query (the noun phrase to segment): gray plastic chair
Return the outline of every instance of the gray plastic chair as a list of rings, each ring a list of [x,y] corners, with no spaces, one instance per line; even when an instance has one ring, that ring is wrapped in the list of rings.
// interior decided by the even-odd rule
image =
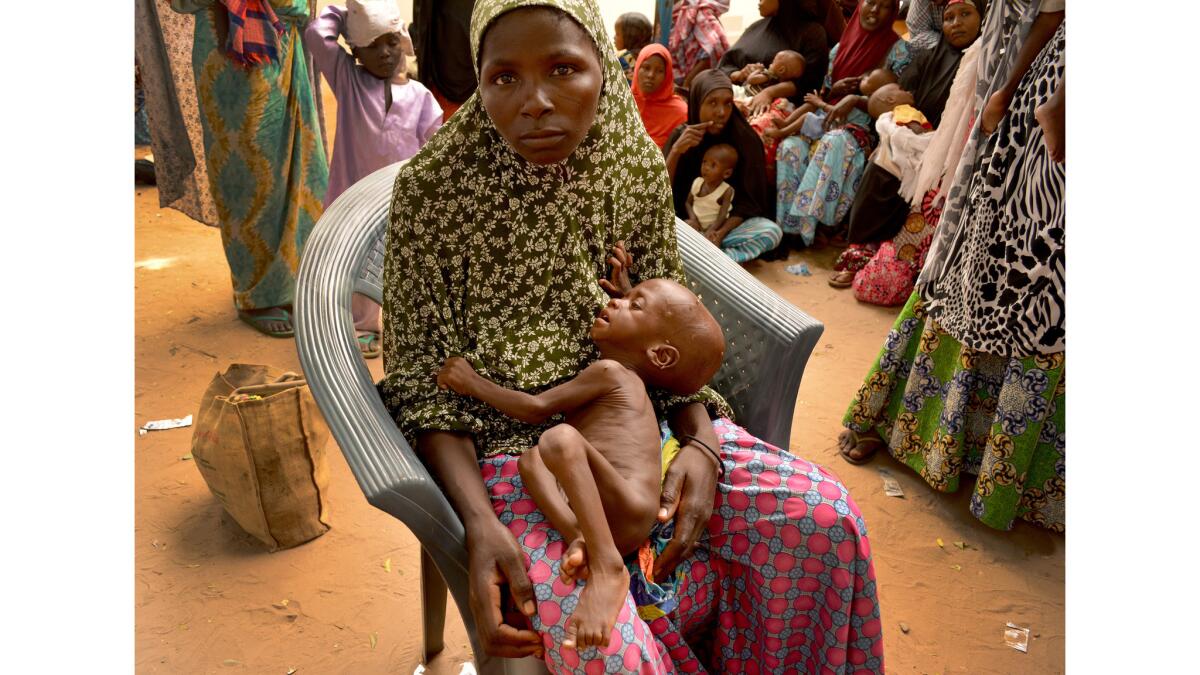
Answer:
[[[488,657],[478,643],[468,603],[467,564],[463,525],[385,408],[358,349],[351,312],[351,292],[358,292],[381,301],[385,235],[393,184],[400,163],[375,172],[347,190],[326,210],[306,243],[297,283],[295,331],[299,358],[314,397],[369,503],[401,520],[422,544],[421,571],[425,659],[442,650],[447,587],[458,605],[481,673],[543,672],[542,663],[534,659],[513,660]],[[794,405],[804,367],[824,327],[763,285],[684,223],[677,220],[678,242],[690,285],[722,325],[727,339],[726,361],[712,383],[734,407],[738,422],[764,441],[787,449]]]

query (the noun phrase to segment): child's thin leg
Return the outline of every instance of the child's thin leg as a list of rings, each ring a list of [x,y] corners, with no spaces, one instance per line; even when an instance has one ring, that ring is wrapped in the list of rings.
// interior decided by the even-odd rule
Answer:
[[[556,479],[543,462],[538,446],[535,446],[520,456],[518,463],[519,472],[526,489],[539,508],[562,537],[567,546],[560,568],[560,575],[564,582],[579,575],[586,576],[586,550],[576,516],[564,499]]]
[[[543,433],[538,444],[541,459],[565,492],[583,535],[588,551],[589,576],[577,607],[567,625],[563,646],[578,648],[590,646],[606,647],[617,615],[628,591],[629,577],[618,547],[635,548],[641,542],[628,543],[637,537],[633,530],[640,524],[646,503],[645,487],[625,478],[572,426],[561,424]],[[610,520],[617,526],[619,541],[615,542]]]

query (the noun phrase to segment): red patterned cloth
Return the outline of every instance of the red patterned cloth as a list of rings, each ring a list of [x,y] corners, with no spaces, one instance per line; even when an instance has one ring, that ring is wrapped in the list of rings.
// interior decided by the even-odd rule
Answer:
[[[226,10],[229,25],[226,51],[237,62],[248,67],[269,63],[278,59],[278,48],[277,37],[284,32],[284,27],[269,3],[262,0],[220,0]]]
[[[782,122],[788,117],[795,107],[791,102],[784,98],[779,98],[774,100],[768,109],[749,120],[750,126],[761,139],[764,149],[767,178],[773,184],[776,179],[776,154],[779,143],[778,139],[764,136],[764,132],[769,129],[776,128],[773,120],[778,119]]]
[[[854,246],[842,253],[834,267],[839,270],[839,263],[845,269],[857,270],[852,286],[856,299],[862,302],[884,306],[898,306],[904,304],[912,292],[916,278],[923,266],[942,209],[934,205],[937,192],[930,189],[923,198],[921,208],[913,211],[909,216],[900,232],[891,240],[880,245],[868,261],[863,262],[863,255],[871,246]]]
[[[710,59],[710,67],[715,67],[730,45],[718,17],[729,10],[729,0],[682,0],[675,3],[672,13],[672,29],[667,43],[674,61],[674,79],[683,79],[697,61],[706,56]]]

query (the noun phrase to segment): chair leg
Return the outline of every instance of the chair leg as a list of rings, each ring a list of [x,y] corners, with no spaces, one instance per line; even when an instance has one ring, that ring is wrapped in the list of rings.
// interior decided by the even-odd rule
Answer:
[[[426,663],[444,648],[444,629],[447,598],[447,587],[441,575],[429,554],[422,547],[421,554],[421,567],[420,571],[424,644],[424,658]]]

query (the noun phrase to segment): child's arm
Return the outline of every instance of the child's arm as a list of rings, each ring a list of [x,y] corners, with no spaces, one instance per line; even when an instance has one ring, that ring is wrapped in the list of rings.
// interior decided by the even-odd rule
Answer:
[[[784,138],[793,135],[798,132],[803,125],[805,115],[815,110],[815,106],[809,103],[805,103],[794,110],[778,128],[774,129],[767,129],[763,135],[773,138]]]
[[[303,34],[304,45],[312,56],[317,68],[329,83],[336,95],[339,83],[350,68],[354,68],[354,58],[338,42],[339,35],[343,32],[346,10],[342,7],[332,5],[325,8],[316,19],[309,23]]]
[[[765,71],[756,71],[748,76],[746,79],[746,83],[750,85],[763,85],[771,80],[770,74]]]
[[[729,234],[733,227],[724,227],[729,224],[728,214],[733,200],[734,190],[731,186],[727,186],[724,193],[719,197],[718,202],[720,209],[717,217],[714,221],[713,225],[705,235],[716,245],[720,246],[721,241]],[[741,223],[740,218],[737,224]]]
[[[594,362],[569,381],[536,395],[504,388],[479,375],[463,357],[452,357],[447,359],[437,376],[437,385],[443,389],[451,389],[460,394],[480,400],[508,416],[529,424],[538,424],[556,414],[580,408],[611,390],[614,385],[612,368],[622,367],[612,361],[602,360]]]
[[[690,226],[699,231],[701,228],[699,220],[694,211],[693,205],[694,199],[694,194],[690,190],[685,205],[685,206],[688,217],[687,221]]]

